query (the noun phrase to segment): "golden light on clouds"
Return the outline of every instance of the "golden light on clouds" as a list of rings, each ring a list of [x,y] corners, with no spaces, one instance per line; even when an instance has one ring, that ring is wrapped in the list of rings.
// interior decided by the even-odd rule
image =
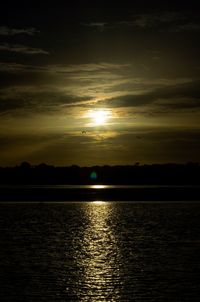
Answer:
[[[109,119],[110,119],[112,115],[110,110],[102,109],[94,109],[96,110],[91,110],[88,115],[91,120],[92,124],[92,125],[96,126],[101,125],[105,125]]]

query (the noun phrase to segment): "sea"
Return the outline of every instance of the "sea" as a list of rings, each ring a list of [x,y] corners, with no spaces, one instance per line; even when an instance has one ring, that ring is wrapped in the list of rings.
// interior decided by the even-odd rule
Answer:
[[[142,301],[163,302],[200,301],[200,201],[119,201],[99,200],[83,201],[55,201],[51,202],[39,201],[14,201],[0,202],[0,301],[51,302],[58,301],[89,301],[93,302]]]

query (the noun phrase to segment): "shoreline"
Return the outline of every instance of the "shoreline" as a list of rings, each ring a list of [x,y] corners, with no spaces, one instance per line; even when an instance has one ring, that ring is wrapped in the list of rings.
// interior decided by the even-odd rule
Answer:
[[[139,186],[133,187],[104,187],[100,188],[90,187],[85,187],[79,188],[71,186],[70,188],[66,187],[40,186],[36,187],[28,186],[5,186],[0,188],[0,201],[70,201],[93,201],[97,200],[106,201],[166,201],[200,201],[200,186]]]

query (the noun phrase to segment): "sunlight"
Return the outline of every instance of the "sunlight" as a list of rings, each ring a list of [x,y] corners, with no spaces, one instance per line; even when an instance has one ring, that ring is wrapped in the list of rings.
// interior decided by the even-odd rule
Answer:
[[[103,189],[107,187],[106,185],[91,185],[91,188],[96,189]]]
[[[99,201],[93,201],[93,205],[94,204],[100,205],[105,203],[105,201],[101,201],[97,200]]]
[[[102,125],[106,124],[107,121],[110,117],[110,112],[108,110],[102,109],[98,109],[100,110],[94,110],[89,113],[89,117],[93,120],[93,124],[96,125]]]
[[[112,227],[111,222],[113,218],[113,205],[109,203],[101,201],[95,201],[87,204],[84,208],[84,215],[87,220],[87,223],[83,229],[80,247],[76,252],[76,256],[75,258],[79,271],[81,271],[81,281],[84,285],[84,294],[88,292],[88,296],[84,295],[82,301],[90,301],[94,302],[105,301],[117,301],[117,291],[115,297],[115,285],[120,276],[119,260],[121,256],[117,237]],[[77,294],[81,295],[81,288],[79,285]],[[110,297],[114,297],[114,299],[109,299]],[[87,297],[92,298],[88,300]]]

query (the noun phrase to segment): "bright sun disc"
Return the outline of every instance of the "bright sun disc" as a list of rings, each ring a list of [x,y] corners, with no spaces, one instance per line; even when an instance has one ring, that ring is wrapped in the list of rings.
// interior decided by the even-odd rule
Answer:
[[[91,117],[95,125],[101,125],[105,124],[107,120],[109,117],[109,112],[105,110],[94,110],[96,111],[92,111],[90,114],[90,118]]]

